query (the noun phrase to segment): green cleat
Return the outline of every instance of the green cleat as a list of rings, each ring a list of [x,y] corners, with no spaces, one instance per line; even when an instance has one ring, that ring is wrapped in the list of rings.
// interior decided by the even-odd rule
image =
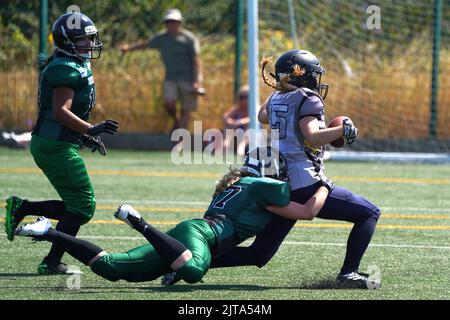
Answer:
[[[83,274],[80,270],[74,269],[72,269],[62,262],[50,263],[48,263],[45,258],[38,266],[37,270],[39,275],[57,275],[78,274]]]
[[[7,239],[11,241],[15,240],[14,239],[14,234],[17,227],[22,220],[24,218],[17,218],[17,212],[20,208],[22,204],[23,200],[20,198],[16,196],[12,196],[7,199],[6,200],[6,210],[5,225],[5,231],[7,235]]]

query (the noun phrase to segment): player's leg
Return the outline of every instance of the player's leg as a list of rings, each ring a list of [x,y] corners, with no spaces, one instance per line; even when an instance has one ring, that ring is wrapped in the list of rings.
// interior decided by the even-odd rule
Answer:
[[[174,228],[166,233],[181,242],[192,252],[192,258],[185,263],[187,264],[176,270],[177,277],[178,277],[189,283],[194,283],[199,282],[210,268],[212,258],[211,249],[216,245],[216,238],[208,222],[202,219],[192,219],[179,224]]]
[[[32,142],[31,150],[36,163],[41,168],[64,202],[65,210],[59,219],[56,230],[74,236],[78,233],[81,225],[87,223],[92,217],[95,211],[95,201],[93,189],[84,162],[78,153],[78,146],[61,142],[49,140],[34,136]],[[49,253],[38,267],[39,274],[58,274],[70,272],[64,264],[60,262],[65,251],[55,243],[52,247]]]
[[[39,265],[38,268],[38,273],[43,275],[52,274],[69,274],[73,272],[65,263],[61,262],[62,256],[64,255],[65,251],[64,247],[59,244],[58,242],[54,242],[49,252]],[[56,226],[56,231],[72,236],[76,236],[80,228],[84,221],[82,217],[71,213],[66,211],[62,216],[58,222]]]
[[[59,220],[65,211],[65,206],[63,200],[54,200],[34,201],[30,201],[26,199],[22,199],[16,196],[12,196],[6,201],[10,200],[11,206],[13,208],[14,216],[17,220],[23,220],[27,216],[43,216],[49,219],[55,220]]]
[[[103,249],[88,241],[77,238],[56,230],[52,228],[50,222],[44,218],[39,218],[36,223],[24,225],[16,230],[16,235],[32,237],[36,240],[41,241],[48,241],[63,248],[65,252],[69,254],[79,261],[90,267],[93,272],[102,277],[110,281],[116,281],[121,279],[133,282],[150,281],[156,279],[165,273],[169,272],[170,268],[164,263],[152,246],[148,244],[136,248],[124,253],[106,253]]]
[[[169,116],[173,119],[174,123],[174,124],[171,131],[175,130],[175,129],[179,128],[179,121],[177,115],[176,106],[179,95],[176,83],[177,82],[165,80],[163,86],[164,106]]]
[[[162,275],[171,271],[171,268],[163,260],[151,244],[146,244],[123,253],[111,253],[100,257],[92,263],[90,265],[92,271],[98,275],[110,281],[125,280],[131,282],[138,282],[151,281],[157,279]]]
[[[11,196],[6,201],[5,231],[7,235],[8,240],[12,241],[14,238],[14,231],[23,219],[27,216],[44,216],[50,219],[59,220],[61,216],[65,211],[64,203],[60,200],[36,201],[29,201],[16,196]]]
[[[48,241],[63,248],[68,253],[76,259],[86,265],[89,265],[98,258],[106,254],[104,250],[97,246],[85,240],[78,239],[72,236],[56,230],[52,228],[50,221],[43,217],[38,219],[37,222],[19,227],[15,232],[17,236],[24,236],[31,237],[35,240],[40,241]]]
[[[347,246],[347,252],[341,272],[346,273],[358,270],[361,259],[369,244],[374,233],[380,213],[380,209],[363,197],[352,193],[348,189],[340,187],[335,187],[327,199],[322,209],[319,213],[317,217],[325,219],[337,220],[353,222],[354,225],[348,239]]]
[[[281,244],[289,232],[295,224],[295,220],[286,219],[275,214],[264,228],[256,237],[253,243],[248,247],[235,247],[225,252],[214,256],[212,261],[211,268],[217,268],[241,266],[256,266],[261,268],[268,263],[278,250]]]
[[[6,206],[5,229],[8,239],[12,241],[14,238],[14,231],[22,220],[29,215],[44,216],[51,219],[59,220],[61,216],[65,211],[65,207],[63,202],[59,200],[40,201],[32,202],[16,196],[11,196],[6,201]],[[38,137],[33,137],[30,146],[30,150],[34,158],[38,160],[37,164],[43,161],[45,165],[46,154],[48,154],[51,148],[56,146],[57,142],[49,141],[49,145],[46,145],[48,140],[45,140]]]
[[[183,222],[178,225],[167,233],[163,233],[147,223],[139,214],[135,209],[128,205],[122,205],[114,215],[119,219],[125,222],[144,236],[156,250],[163,260],[172,270],[176,270],[184,280],[190,283],[194,283],[200,281],[202,277],[209,267],[211,260],[210,246],[214,246],[215,237],[207,222],[202,220],[192,220]]]
[[[125,222],[145,237],[155,249],[164,261],[174,270],[179,268],[192,258],[192,253],[188,250],[184,244],[167,234],[155,228],[146,222],[132,206],[128,205],[121,205],[115,213],[115,217]]]
[[[319,218],[344,221],[355,223],[347,240],[347,248],[345,258],[338,279],[344,285],[352,285],[364,287],[368,285],[368,280],[366,275],[358,271],[361,260],[370,242],[375,231],[380,214],[379,208],[363,197],[352,193],[347,189],[339,187],[335,187],[327,199],[322,209],[318,215]],[[380,283],[369,282],[369,287],[374,288],[379,287]]]

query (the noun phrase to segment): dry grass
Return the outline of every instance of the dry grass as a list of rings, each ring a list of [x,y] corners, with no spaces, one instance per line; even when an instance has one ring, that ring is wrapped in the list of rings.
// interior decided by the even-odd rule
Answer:
[[[354,78],[345,77],[339,68],[330,68],[324,80],[331,85],[329,95],[326,101],[328,118],[343,114],[349,115],[362,130],[360,135],[381,138],[393,137],[402,138],[426,138],[428,134],[429,119],[431,64],[417,66],[416,55],[412,53],[399,55],[400,59],[372,63],[370,55],[363,61],[354,62]],[[105,58],[93,64],[94,72],[97,88],[97,107],[93,114],[93,121],[109,118],[119,119],[123,132],[166,132],[172,125],[162,106],[161,87],[164,71],[157,53],[152,51],[146,51],[121,57],[117,52],[105,52]],[[223,48],[205,45],[202,53],[207,93],[206,97],[201,97],[198,111],[193,114],[193,120],[202,120],[204,129],[222,126],[222,114],[233,102],[234,61],[231,41]],[[18,66],[12,70],[1,72],[0,101],[0,127],[11,128],[26,128],[26,120],[35,118],[37,85],[37,72],[32,68],[22,68]],[[438,133],[440,138],[450,139],[450,79],[446,76],[450,71],[450,52],[444,50],[441,55],[441,69],[438,120]],[[261,82],[261,100],[271,93],[271,89]],[[326,66],[338,65],[337,61],[323,61]]]

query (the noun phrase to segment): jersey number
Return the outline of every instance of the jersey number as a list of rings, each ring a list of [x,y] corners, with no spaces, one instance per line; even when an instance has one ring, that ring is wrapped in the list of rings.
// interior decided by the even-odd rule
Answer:
[[[276,104],[277,105],[272,105],[271,109],[270,120],[271,130],[275,129],[279,131],[279,139],[285,139],[286,137],[287,125],[287,117],[288,105]]]
[[[242,188],[243,187],[237,186],[232,186],[234,185],[230,186],[224,191],[226,194],[225,196],[215,202],[213,208],[222,209],[225,207],[226,203],[234,197],[239,193],[241,192]]]

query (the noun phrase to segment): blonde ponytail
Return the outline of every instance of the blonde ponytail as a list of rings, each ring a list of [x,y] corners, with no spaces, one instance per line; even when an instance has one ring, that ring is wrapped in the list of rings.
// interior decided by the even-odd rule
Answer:
[[[239,169],[234,168],[233,170],[230,165],[229,172],[222,177],[216,184],[216,187],[213,196],[213,198],[225,190],[225,189],[239,181],[241,179],[242,175]]]
[[[262,77],[265,83],[269,86],[275,89],[283,92],[287,92],[292,91],[297,89],[297,87],[288,83],[295,77],[300,77],[305,74],[306,71],[297,64],[293,66],[293,70],[290,74],[286,75],[277,82],[273,81],[266,76],[265,71],[266,66],[273,61],[271,57],[267,58],[263,58],[261,65],[262,67]]]

